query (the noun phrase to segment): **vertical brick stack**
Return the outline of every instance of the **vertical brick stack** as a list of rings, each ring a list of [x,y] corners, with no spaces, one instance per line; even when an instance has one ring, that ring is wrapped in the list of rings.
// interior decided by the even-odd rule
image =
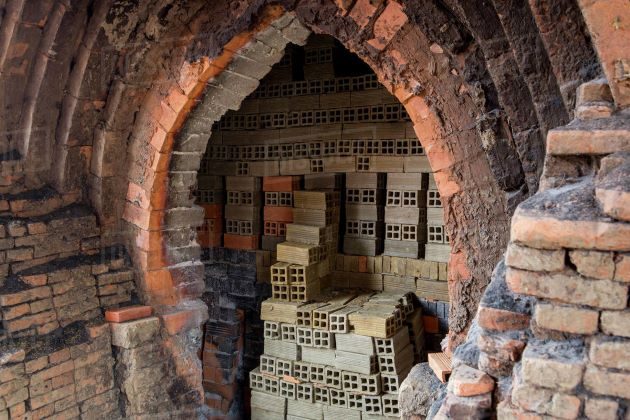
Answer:
[[[385,174],[379,173],[348,173],[346,177],[346,204],[345,208],[346,216],[343,249],[346,254],[373,256],[382,253],[383,239],[383,210],[385,179]]]
[[[277,244],[284,241],[286,236],[286,224],[293,222],[293,191],[300,189],[300,177],[294,176],[281,176],[267,177],[263,177],[264,209],[264,227],[262,241],[262,250],[275,251]]]
[[[328,286],[328,277],[337,247],[337,240],[339,209],[339,192],[330,190],[323,191],[294,191],[294,223],[287,225],[287,241],[277,245],[277,262],[271,268],[272,297],[279,300],[297,302],[303,302],[311,300],[318,296],[321,290]]]
[[[425,174],[389,173],[387,179],[387,194],[385,212],[385,238],[384,253],[390,256],[416,258],[424,254],[424,244],[426,240],[426,229],[427,213],[426,204],[428,180]]]
[[[415,352],[422,352],[422,336],[421,309],[415,308],[412,294],[388,293],[364,293],[346,290],[323,296],[309,303],[284,302],[272,299],[263,302],[261,316],[265,323],[265,352],[260,358],[260,366],[250,373],[252,419],[291,419],[295,418],[324,419],[345,418],[349,419],[398,417],[398,389],[413,364]]]
[[[223,177],[212,175],[201,175],[201,169],[198,178],[198,187],[196,194],[199,205],[204,208],[204,222],[202,226],[198,228],[198,241],[201,247],[208,248],[221,246],[223,231],[223,209],[225,198],[223,183]],[[208,164],[208,160],[204,158],[204,163]]]
[[[249,250],[253,250],[258,249],[260,240],[261,226],[261,178],[248,176],[226,176],[226,194],[224,238],[224,247],[232,249]]]
[[[450,248],[448,235],[445,229],[442,202],[433,174],[429,174],[429,179],[426,202],[427,212],[427,243],[425,247],[425,259],[435,261],[448,263],[450,254]]]

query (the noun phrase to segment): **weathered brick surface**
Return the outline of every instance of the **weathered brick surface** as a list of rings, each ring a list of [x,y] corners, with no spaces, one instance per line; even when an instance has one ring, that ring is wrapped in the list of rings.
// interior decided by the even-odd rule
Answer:
[[[535,319],[536,325],[541,328],[570,333],[575,334],[592,334],[596,333],[598,329],[599,315],[597,311],[583,309],[570,306],[565,306],[543,303],[538,303],[536,306]]]

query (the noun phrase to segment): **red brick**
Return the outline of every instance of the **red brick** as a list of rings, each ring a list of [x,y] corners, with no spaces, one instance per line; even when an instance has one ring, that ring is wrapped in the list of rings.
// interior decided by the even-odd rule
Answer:
[[[377,9],[377,7],[372,4],[374,2],[371,0],[357,0],[357,1],[351,10],[349,15],[362,29],[366,26],[374,15]]]
[[[203,321],[204,317],[200,310],[196,310],[183,310],[160,316],[167,332],[172,335],[198,327]]]
[[[364,273],[368,272],[367,261],[367,257],[365,256],[359,256],[358,259],[358,271],[362,273]]]
[[[494,380],[484,372],[478,370],[463,364],[454,369],[449,380],[448,389],[456,395],[462,397],[476,396],[490,392],[494,389]]]
[[[259,239],[258,235],[247,236],[243,235],[225,234],[223,240],[224,238],[224,247],[229,249],[252,250],[258,249]]]
[[[47,275],[45,274],[37,274],[39,275],[20,276],[20,278],[23,282],[28,284],[34,287],[38,287],[43,286],[47,283]]]
[[[478,314],[478,320],[479,326],[485,329],[495,331],[501,331],[522,330],[529,327],[530,319],[529,315],[522,314],[505,310],[485,307],[480,307]]]
[[[206,219],[211,219],[222,218],[223,210],[223,206],[220,204],[201,204],[201,205],[204,209],[205,216],[203,217]]]
[[[438,318],[434,316],[423,316],[423,323],[425,332],[430,333],[438,333],[439,331],[439,325]]]
[[[275,206],[264,206],[264,221],[276,221],[290,223],[293,221],[293,210],[291,207]]]
[[[263,177],[263,181],[262,190],[266,192],[291,192],[300,188],[300,176],[275,176],[273,177]]]
[[[106,321],[119,323],[147,317],[151,316],[153,312],[152,307],[148,306],[130,306],[122,308],[107,310],[105,313],[105,317]]]
[[[374,25],[374,37],[375,35],[377,45],[372,45],[380,50],[384,49],[391,41],[399,30],[404,26],[408,19],[400,4],[394,1],[390,1],[382,13],[376,21]]]
[[[221,247],[221,241],[224,233],[220,231],[216,232],[209,232],[205,231],[203,232],[198,232],[197,241],[201,247],[206,248],[217,247]]]
[[[52,364],[57,364],[67,360],[70,358],[70,350],[67,348],[58,351],[49,355],[49,362]]]

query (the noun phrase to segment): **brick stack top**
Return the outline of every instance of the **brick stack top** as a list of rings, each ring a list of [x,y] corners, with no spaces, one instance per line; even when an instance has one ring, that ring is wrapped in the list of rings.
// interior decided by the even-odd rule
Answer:
[[[269,300],[263,303],[261,316],[265,321],[265,350],[260,359],[260,367],[250,373],[250,385],[252,389],[252,418],[288,418],[301,417],[314,419],[329,418],[374,418],[398,416],[398,391],[400,384],[423,351],[421,310],[414,307],[413,294],[363,292],[355,289],[322,295],[307,303],[300,303]]]

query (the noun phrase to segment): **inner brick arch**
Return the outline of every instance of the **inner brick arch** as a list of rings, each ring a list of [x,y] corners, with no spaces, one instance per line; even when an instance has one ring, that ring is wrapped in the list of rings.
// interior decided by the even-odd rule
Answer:
[[[242,99],[255,89],[259,81],[281,57],[287,42],[303,43],[310,32],[299,22],[307,19],[293,13],[281,15],[280,8],[268,8],[256,29],[239,35],[226,44],[223,54],[214,60],[202,60],[184,67],[176,82],[152,91],[141,112],[132,147],[148,153],[140,182],[132,167],[124,217],[134,228],[133,253],[144,277],[142,285],[151,304],[163,307],[166,314],[179,321],[177,332],[198,325],[203,318],[203,306],[196,300],[203,290],[202,266],[199,262],[199,248],[193,240],[195,225],[202,223],[202,212],[191,203],[190,191],[195,182],[201,156],[205,150],[211,127],[227,110],[238,108]],[[396,17],[393,32],[385,32],[364,45],[355,45],[347,38],[337,36],[347,48],[358,53],[373,69],[381,81],[406,107],[429,158],[441,194],[445,201],[446,221],[453,243],[449,274],[449,287],[454,308],[451,322],[454,344],[461,340],[476,308],[476,304],[505,240],[507,219],[504,194],[497,185],[476,132],[473,116],[478,113],[474,103],[455,92],[445,95],[443,104],[428,103],[423,93],[428,80],[420,81],[400,70],[412,65],[430,69],[428,79],[437,84],[434,67],[440,68],[440,76],[450,75],[453,80],[441,83],[465,89],[455,72],[446,71],[448,62],[431,52],[429,42],[418,28],[408,24],[405,16],[399,8],[392,12]],[[384,49],[399,31],[402,45],[383,51],[380,65],[366,52],[366,48]],[[425,49],[401,48],[405,42],[425,45]],[[311,26],[319,32],[326,33],[326,25]],[[495,242],[495,247],[484,249],[484,241]],[[195,108],[191,106],[203,93],[203,99]],[[461,112],[462,108],[472,110],[468,115]],[[212,78],[204,92],[203,86]]]

